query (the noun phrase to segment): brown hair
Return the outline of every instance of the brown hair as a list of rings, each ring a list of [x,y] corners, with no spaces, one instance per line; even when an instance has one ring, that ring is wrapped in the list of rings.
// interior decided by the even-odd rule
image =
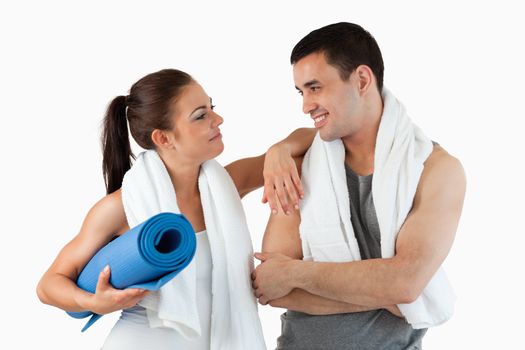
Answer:
[[[103,174],[106,186],[107,195],[121,188],[124,175],[131,167],[133,156],[129,140],[127,122],[129,125],[131,135],[138,145],[145,149],[155,149],[151,136],[152,132],[156,129],[165,130],[172,128],[171,117],[174,111],[170,107],[175,100],[179,97],[185,87],[194,81],[192,77],[186,73],[175,69],[166,69],[147,75],[135,83],[131,88],[128,96],[118,96],[110,102],[103,123],[103,130],[101,139],[103,152]]]

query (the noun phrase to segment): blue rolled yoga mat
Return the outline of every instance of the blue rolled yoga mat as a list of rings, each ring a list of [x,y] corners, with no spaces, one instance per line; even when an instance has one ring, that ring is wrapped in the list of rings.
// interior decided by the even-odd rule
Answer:
[[[186,267],[192,260],[196,250],[196,238],[194,230],[188,220],[182,215],[171,213],[161,213],[154,216],[118,237],[99,250],[87,264],[80,274],[77,280],[77,286],[91,293],[95,293],[99,275],[106,265],[110,265],[110,283],[116,289],[139,288],[154,291],[158,290]],[[74,318],[83,318],[92,316],[82,330],[83,333],[87,329],[102,316],[88,311],[67,313]]]

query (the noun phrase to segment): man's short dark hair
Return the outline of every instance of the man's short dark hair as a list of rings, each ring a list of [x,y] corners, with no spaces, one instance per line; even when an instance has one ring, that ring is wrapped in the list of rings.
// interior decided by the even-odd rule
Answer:
[[[290,60],[292,65],[308,55],[317,52],[324,52],[328,63],[338,69],[341,78],[344,82],[349,78],[352,72],[360,65],[367,65],[372,71],[376,78],[378,90],[382,92],[384,67],[381,53],[378,44],[371,34],[360,26],[356,24],[346,22],[342,22],[325,26],[311,32],[298,42],[292,51]]]

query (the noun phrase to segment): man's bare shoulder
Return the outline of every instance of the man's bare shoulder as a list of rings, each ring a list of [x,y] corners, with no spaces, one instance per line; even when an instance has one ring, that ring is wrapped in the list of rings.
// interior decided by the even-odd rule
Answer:
[[[418,193],[427,189],[447,188],[456,191],[464,192],[466,184],[466,179],[464,170],[460,160],[450,154],[441,146],[436,144],[434,147],[432,152],[425,162],[423,171],[418,189]]]

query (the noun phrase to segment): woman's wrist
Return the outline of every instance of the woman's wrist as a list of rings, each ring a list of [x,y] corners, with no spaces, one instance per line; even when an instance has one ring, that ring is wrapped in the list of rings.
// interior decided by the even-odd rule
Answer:
[[[292,156],[293,146],[289,140],[285,139],[283,140],[278,142],[274,144],[270,147],[268,151],[271,152],[285,153],[291,156]]]
[[[88,311],[93,311],[93,300],[94,294],[85,291],[79,288],[75,288],[74,295],[73,293],[73,298],[75,302],[81,310],[81,311],[90,310]]]

